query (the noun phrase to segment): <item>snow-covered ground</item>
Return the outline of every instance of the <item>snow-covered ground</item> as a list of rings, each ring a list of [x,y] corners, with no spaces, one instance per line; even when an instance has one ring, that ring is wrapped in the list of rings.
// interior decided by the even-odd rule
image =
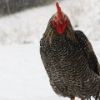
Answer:
[[[68,100],[70,99],[63,98],[56,95],[52,90],[50,84],[49,86],[49,81],[47,75],[45,71],[40,57],[39,50],[39,44],[35,42],[36,43],[30,44],[20,45],[4,46],[0,46],[0,100]],[[100,42],[97,42],[93,43],[94,48],[99,58],[100,58]]]
[[[36,8],[19,13],[2,18],[0,18],[0,69],[0,100],[66,100],[66,98],[63,98],[56,95],[52,90],[49,84],[49,81],[41,60],[39,52],[39,41],[47,25],[47,23],[49,19],[56,11],[56,9],[54,5],[49,5],[51,6],[40,7],[42,8]],[[64,11],[69,17],[74,27],[79,26],[74,29],[79,29],[83,30],[90,40],[91,41],[97,56],[100,62],[100,33],[99,35],[100,29],[100,9],[99,4],[100,6],[100,0],[65,0],[60,3],[61,6]]]

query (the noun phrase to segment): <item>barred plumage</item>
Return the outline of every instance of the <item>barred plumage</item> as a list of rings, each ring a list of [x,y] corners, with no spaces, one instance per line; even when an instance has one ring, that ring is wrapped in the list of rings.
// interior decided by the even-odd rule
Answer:
[[[95,98],[100,100],[99,94],[100,90],[100,81],[99,68],[99,64],[95,54],[91,45],[89,41],[82,31],[74,31],[71,25],[69,20],[68,20],[69,22],[68,27],[65,29],[64,34],[58,34],[54,28],[52,26],[51,22],[54,16],[50,19],[50,20],[45,33],[43,37],[40,42],[40,52],[43,63],[46,70],[48,74],[50,81],[50,83],[53,89],[56,93],[65,97],[68,97],[72,99],[75,97],[80,97],[82,100],[91,98],[91,96],[94,96]],[[69,18],[66,15],[67,19]]]

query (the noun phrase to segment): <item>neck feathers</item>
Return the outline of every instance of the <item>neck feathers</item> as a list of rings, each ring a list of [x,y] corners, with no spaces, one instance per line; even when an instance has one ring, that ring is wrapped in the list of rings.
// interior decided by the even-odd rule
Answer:
[[[44,34],[44,38],[48,41],[49,41],[50,45],[52,43],[52,39],[55,38],[56,38],[57,35],[62,36],[62,35],[58,34],[52,27],[49,23],[47,27],[47,28]],[[71,25],[68,29],[67,28],[63,35],[66,35],[65,36],[65,37],[70,39],[71,41],[76,42],[75,32],[74,31]]]

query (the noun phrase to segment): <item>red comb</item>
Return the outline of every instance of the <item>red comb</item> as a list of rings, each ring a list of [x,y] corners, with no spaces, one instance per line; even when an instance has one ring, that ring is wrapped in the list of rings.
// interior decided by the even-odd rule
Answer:
[[[58,2],[56,2],[57,14],[58,19],[61,19],[63,16],[63,14],[60,7]]]
[[[57,11],[58,13],[61,12],[61,9],[58,2],[56,2]]]

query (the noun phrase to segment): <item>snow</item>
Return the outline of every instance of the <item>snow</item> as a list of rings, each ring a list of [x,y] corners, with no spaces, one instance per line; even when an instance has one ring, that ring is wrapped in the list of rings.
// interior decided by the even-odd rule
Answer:
[[[0,46],[0,100],[48,100],[46,99],[51,100],[51,99],[60,100],[64,100],[67,98],[63,98],[58,96],[53,92],[49,83],[49,80],[47,76],[46,71],[45,71],[40,57],[39,50],[39,44],[34,43],[34,44],[16,45],[14,45]],[[97,55],[100,57],[100,53],[99,50],[100,46],[100,42],[96,41],[93,45]]]
[[[40,39],[46,28],[48,21],[52,14],[56,12],[55,6],[53,5],[43,7],[39,8],[35,8],[22,12],[4,17],[0,18],[0,70],[0,100],[52,100],[64,100],[67,98],[63,98],[56,95],[52,90],[51,86],[50,86],[48,77],[42,63],[39,51],[39,43]],[[72,0],[66,0],[59,3],[64,11],[69,17],[70,18],[74,28],[77,29],[83,30],[88,37],[92,44],[97,56],[100,62],[100,38],[99,40],[100,34],[99,35],[100,29],[100,10],[99,4],[100,6],[100,1],[98,0],[74,0],[76,2],[72,2],[74,1]],[[77,26],[79,27],[74,27]]]

